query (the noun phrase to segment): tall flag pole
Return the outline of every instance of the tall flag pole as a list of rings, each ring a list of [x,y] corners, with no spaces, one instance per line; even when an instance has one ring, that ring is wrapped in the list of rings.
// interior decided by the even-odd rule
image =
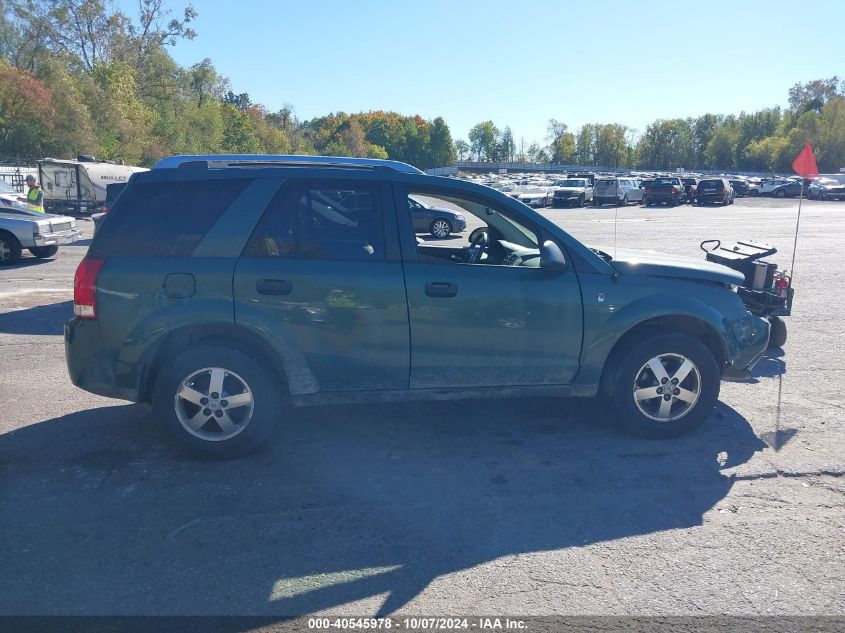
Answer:
[[[797,218],[796,223],[795,235],[791,265],[789,275],[789,285],[792,286],[792,279],[794,272],[795,261],[797,249],[798,234],[803,196],[805,178],[817,177],[819,174],[811,145],[808,141],[802,150],[795,159],[792,164],[793,170],[802,177]]]

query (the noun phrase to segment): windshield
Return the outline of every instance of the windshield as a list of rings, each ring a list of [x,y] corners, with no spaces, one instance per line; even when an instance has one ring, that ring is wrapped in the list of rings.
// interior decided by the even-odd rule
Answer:
[[[678,184],[678,180],[674,178],[656,178],[652,184],[655,185],[673,185]]]
[[[721,188],[723,186],[721,181],[715,180],[704,180],[699,183],[698,187],[700,190],[713,189]]]
[[[0,194],[11,194],[17,196],[18,194],[16,190],[4,180],[0,179]]]
[[[569,180],[560,181],[559,186],[566,187],[586,187],[586,181],[584,180],[569,179]]]

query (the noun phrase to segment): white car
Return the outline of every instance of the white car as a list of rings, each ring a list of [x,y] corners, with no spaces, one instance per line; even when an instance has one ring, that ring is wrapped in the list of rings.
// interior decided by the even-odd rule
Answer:
[[[749,196],[766,195],[772,195],[773,190],[781,186],[789,184],[793,182],[793,179],[789,178],[774,178],[776,179],[771,179],[758,185],[752,185],[747,192]]]
[[[531,207],[545,207],[550,205],[553,198],[553,188],[547,187],[526,186],[522,191],[518,197],[519,201]]]
[[[20,257],[23,249],[28,249],[36,258],[48,258],[57,254],[59,245],[72,243],[81,237],[81,233],[77,228],[76,220],[71,217],[48,214],[32,211],[19,204],[8,204],[8,196],[2,196],[0,203],[0,266],[15,263]]]

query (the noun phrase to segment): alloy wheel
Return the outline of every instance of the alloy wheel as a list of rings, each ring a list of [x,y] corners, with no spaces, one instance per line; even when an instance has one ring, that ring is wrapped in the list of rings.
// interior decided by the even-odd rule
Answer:
[[[220,367],[202,368],[192,373],[179,384],[174,399],[174,407],[177,418],[187,432],[203,440],[210,441],[222,441],[230,439],[242,432],[251,421],[254,409],[253,393],[246,381],[236,373]]]
[[[632,392],[635,403],[640,412],[649,419],[660,422],[671,422],[680,419],[694,408],[700,397],[702,389],[701,374],[695,364],[688,358],[680,354],[668,353],[656,356],[645,363],[636,374]]]
[[[440,238],[444,238],[448,236],[450,232],[450,228],[448,223],[446,220],[438,219],[432,224],[431,231],[436,237]]]

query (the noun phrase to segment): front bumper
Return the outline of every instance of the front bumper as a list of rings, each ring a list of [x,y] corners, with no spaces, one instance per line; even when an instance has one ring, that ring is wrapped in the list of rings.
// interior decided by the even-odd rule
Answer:
[[[452,224],[453,224],[453,232],[459,233],[466,230],[466,220],[455,219]]]
[[[56,245],[63,245],[72,243],[81,238],[82,234],[80,230],[72,229],[70,230],[52,233],[39,234],[33,237],[33,241],[36,247],[40,247]]]
[[[770,324],[768,320],[749,313],[731,328],[728,351],[728,365],[724,368],[722,377],[726,380],[746,380],[751,378],[751,371],[767,350],[770,336]]]

